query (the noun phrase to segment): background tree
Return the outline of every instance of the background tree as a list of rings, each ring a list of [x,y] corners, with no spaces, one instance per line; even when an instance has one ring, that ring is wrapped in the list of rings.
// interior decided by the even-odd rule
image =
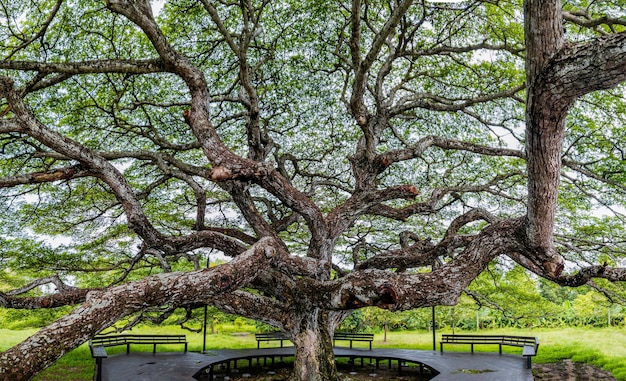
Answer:
[[[0,304],[6,308],[48,308],[79,303],[79,307],[0,356],[2,379],[27,379],[116,320],[157,306],[164,313],[207,304],[273,325],[287,333],[296,346],[293,380],[338,380],[332,350],[332,332],[351,310],[371,305],[393,310],[457,303],[460,294],[495,258],[506,258],[559,285],[578,286],[600,277],[611,282],[623,282],[625,174],[622,83],[626,78],[626,39],[623,6],[613,2],[567,3],[564,12],[559,1],[432,3],[428,2],[355,0],[345,3],[244,0],[239,2],[175,1],[154,10],[148,0],[70,1],[1,1],[1,125],[2,239],[13,249],[0,252],[2,266],[31,276],[26,285],[0,293]],[[216,250],[234,259],[206,271],[199,266],[204,249]],[[41,285],[55,285],[52,294],[28,294]]]

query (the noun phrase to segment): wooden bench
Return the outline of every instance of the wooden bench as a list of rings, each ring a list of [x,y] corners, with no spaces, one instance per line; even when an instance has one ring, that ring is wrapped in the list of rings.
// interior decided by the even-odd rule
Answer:
[[[282,349],[283,345],[283,341],[290,341],[289,339],[284,333],[279,331],[274,331],[276,332],[258,333],[255,334],[255,338],[257,342],[257,349],[261,348],[260,347],[260,343],[263,341],[267,342],[272,341],[280,341],[280,346]]]
[[[539,344],[538,338],[527,336],[490,335],[453,334],[443,334],[440,343],[440,351],[443,352],[443,344],[469,344],[471,347],[471,352],[474,353],[474,345],[499,345],[499,353],[502,354],[502,345],[510,346],[522,347],[522,356],[526,358],[528,370],[532,368],[532,357],[537,355]]]
[[[336,341],[350,341],[350,348],[352,348],[352,342],[355,341],[369,342],[369,349],[372,350],[372,343],[374,338],[374,334],[362,333],[338,332],[336,332],[333,337],[333,344]]]
[[[127,354],[130,354],[130,344],[149,345],[153,345],[153,353],[156,353],[156,346],[159,344],[184,344],[184,351],[187,352],[188,346],[185,335],[145,335],[123,334],[117,335],[98,335],[89,341],[89,345],[92,357],[96,360],[94,375],[95,381],[102,381],[102,360],[108,357],[106,347],[125,345]]]
[[[131,344],[138,345],[153,345],[153,353],[156,353],[156,349],[157,345],[174,344],[184,344],[184,352],[187,352],[188,348],[188,343],[185,335],[147,335],[125,334],[120,334],[118,335],[99,335],[90,340],[89,345],[92,351],[92,357],[94,353],[94,348],[101,347],[105,348],[108,347],[124,345],[126,346],[126,354],[130,353],[130,348]]]

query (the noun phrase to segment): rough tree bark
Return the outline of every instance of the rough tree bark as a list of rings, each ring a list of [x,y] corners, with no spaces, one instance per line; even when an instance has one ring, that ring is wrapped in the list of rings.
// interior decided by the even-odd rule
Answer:
[[[543,69],[558,50],[562,48],[564,41],[560,0],[538,1],[528,0],[524,2],[525,25],[527,94],[526,105],[526,151],[528,174],[528,217],[527,234],[529,245],[537,251],[538,255],[546,258],[542,264],[548,272],[558,276],[563,268],[562,260],[554,247],[553,235],[561,164],[560,158],[565,127],[565,119],[572,101],[546,90],[551,78],[541,78]]]
[[[527,258],[536,263],[530,267],[541,268],[552,278],[558,278],[564,268],[563,259],[555,248],[553,236],[562,163],[561,159],[566,120],[569,110],[579,97],[596,90],[610,88],[624,80],[625,57],[624,36],[618,34],[591,42],[575,44],[566,43],[564,33],[561,0],[524,0],[527,96],[526,101],[526,154],[528,173],[528,192],[526,237],[528,246],[535,254]]]
[[[168,273],[152,276],[145,279],[100,291],[92,291],[78,308],[52,324],[40,330],[23,342],[0,354],[0,381],[29,380],[46,366],[86,341],[121,318],[155,305],[180,305],[193,304],[210,297],[229,292],[252,282],[262,269],[277,260],[277,251],[271,246],[277,244],[270,239],[262,239],[248,251],[224,266],[187,273]]]
[[[293,316],[294,322],[293,327],[289,327],[289,332],[295,347],[294,366],[294,370],[290,379],[297,381],[313,381],[340,380],[339,374],[335,365],[332,339],[336,322],[332,324],[329,320],[330,312],[317,308],[307,311],[303,311]]]

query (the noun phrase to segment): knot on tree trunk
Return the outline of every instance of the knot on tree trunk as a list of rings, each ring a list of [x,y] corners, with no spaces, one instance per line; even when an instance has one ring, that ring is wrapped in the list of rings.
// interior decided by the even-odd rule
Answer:
[[[388,283],[384,283],[379,287],[379,291],[380,295],[377,305],[382,308],[392,308],[396,306],[398,301],[398,296],[396,291],[394,287]]]

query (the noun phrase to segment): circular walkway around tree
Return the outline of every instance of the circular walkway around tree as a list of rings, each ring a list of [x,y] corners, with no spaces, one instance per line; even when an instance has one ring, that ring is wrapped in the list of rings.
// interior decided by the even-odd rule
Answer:
[[[438,375],[431,380],[436,381],[462,381],[467,380],[496,381],[533,381],[532,370],[526,368],[526,361],[522,356],[509,354],[444,352],[400,349],[352,349],[335,347],[336,357],[344,357],[394,359],[415,363],[421,363],[438,371]],[[125,380],[142,381],[192,381],[195,374],[212,364],[223,363],[229,359],[242,358],[240,359],[287,356],[293,356],[293,347],[279,348],[250,349],[238,350],[212,350],[205,353],[139,353],[113,355],[103,361],[103,381],[121,381]]]

